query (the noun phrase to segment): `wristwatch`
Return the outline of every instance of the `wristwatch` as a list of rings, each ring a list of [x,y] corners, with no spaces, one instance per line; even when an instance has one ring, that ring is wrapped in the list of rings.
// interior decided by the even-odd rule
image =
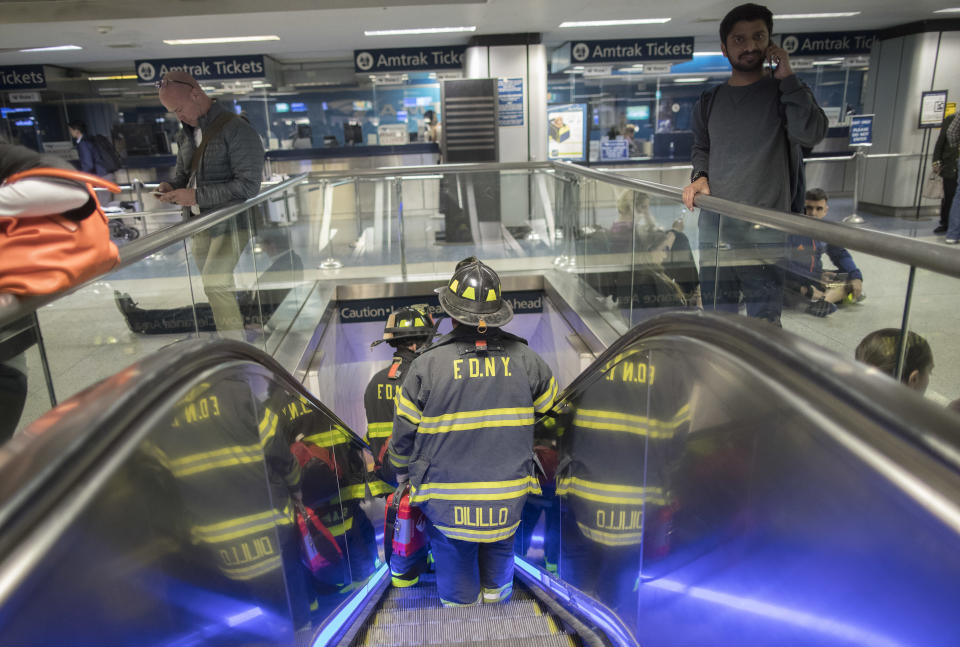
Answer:
[[[708,173],[704,170],[696,170],[692,172],[690,182],[693,183],[698,179],[702,177],[704,178],[708,178]]]

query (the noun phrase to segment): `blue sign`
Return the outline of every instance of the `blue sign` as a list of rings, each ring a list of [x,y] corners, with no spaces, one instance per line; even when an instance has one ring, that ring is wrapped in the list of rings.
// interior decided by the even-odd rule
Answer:
[[[263,55],[241,55],[234,56],[170,59],[135,60],[135,66],[139,84],[149,84],[160,80],[168,71],[185,71],[198,81],[237,79],[263,79],[267,71]]]
[[[430,47],[354,50],[355,73],[369,73],[447,69],[462,69],[466,51],[466,46],[438,46]]]
[[[849,146],[872,146],[872,127],[874,115],[856,115],[851,117],[851,124],[849,134]]]
[[[846,55],[869,54],[872,46],[876,39],[876,32],[868,31],[850,32],[810,33],[783,34],[780,38],[780,45],[790,56]]]
[[[676,37],[674,38],[643,38],[623,40],[577,41],[570,43],[570,59],[572,64],[648,61],[671,60],[690,60],[694,55],[694,37]]]
[[[620,161],[629,159],[629,142],[623,139],[616,139],[614,140],[604,140],[600,142],[600,161]]]
[[[523,100],[523,80],[521,76],[517,78],[498,78],[498,126],[520,126],[524,125]]]
[[[22,65],[20,66],[0,66],[0,91],[36,89],[47,88],[43,65]]]

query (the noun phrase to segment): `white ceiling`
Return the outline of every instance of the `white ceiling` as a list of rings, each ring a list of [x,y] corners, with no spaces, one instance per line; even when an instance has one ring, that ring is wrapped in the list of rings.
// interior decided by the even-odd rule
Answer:
[[[545,44],[556,45],[567,40],[664,36],[696,36],[698,50],[718,50],[717,30],[720,17],[735,4],[735,0],[680,0],[673,2],[632,0],[436,0],[432,2],[409,0],[328,0],[323,2],[300,0],[276,0],[268,5],[259,0],[0,0],[0,65],[27,64],[52,64],[92,71],[133,71],[133,59],[186,57],[231,54],[267,54],[281,62],[350,60],[353,49],[416,46],[426,44],[466,44],[470,34],[364,37],[363,30],[476,25],[475,35],[527,32],[542,32]],[[862,11],[854,18],[775,21],[775,32],[844,31],[878,29],[916,21],[952,17],[932,11],[950,6],[960,6],[960,0],[775,0],[766,3],[775,14],[826,11]],[[162,39],[277,34],[281,41],[229,45],[167,46]],[[670,16],[671,22],[660,25],[559,29],[561,21],[637,18]],[[67,44],[82,46],[81,51],[22,53],[8,50]],[[178,9],[196,15],[168,17]],[[282,9],[278,11],[250,11],[265,6]],[[329,8],[303,10],[304,5]],[[92,18],[87,20],[72,19],[79,15]]]

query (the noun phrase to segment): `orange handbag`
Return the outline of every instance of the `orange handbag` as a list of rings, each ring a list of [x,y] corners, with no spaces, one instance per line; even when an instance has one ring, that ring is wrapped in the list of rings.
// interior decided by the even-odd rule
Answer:
[[[115,244],[111,241],[107,219],[93,190],[94,186],[105,188],[113,193],[120,193],[120,188],[114,183],[83,172],[44,167],[32,169],[8,176],[6,184],[30,177],[67,179],[83,184],[96,204],[95,212],[79,222],[71,220],[59,214],[30,218],[0,217],[0,293],[11,293],[19,295],[42,295],[51,294],[80,284],[113,268],[119,262],[119,253]]]

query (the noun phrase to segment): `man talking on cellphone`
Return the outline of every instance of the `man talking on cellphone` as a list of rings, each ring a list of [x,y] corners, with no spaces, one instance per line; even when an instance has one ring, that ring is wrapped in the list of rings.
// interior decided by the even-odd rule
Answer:
[[[696,195],[711,195],[747,205],[800,213],[804,212],[803,148],[812,148],[824,138],[829,122],[810,90],[794,75],[786,50],[770,42],[774,16],[765,6],[749,3],[732,9],[720,24],[721,49],[733,68],[728,82],[704,92],[694,107],[692,118],[693,141],[691,182],[683,191],[683,203],[691,210]],[[782,265],[786,234],[702,210],[700,215],[701,287],[704,308],[737,313],[742,300],[749,316],[780,324],[784,275]]]

